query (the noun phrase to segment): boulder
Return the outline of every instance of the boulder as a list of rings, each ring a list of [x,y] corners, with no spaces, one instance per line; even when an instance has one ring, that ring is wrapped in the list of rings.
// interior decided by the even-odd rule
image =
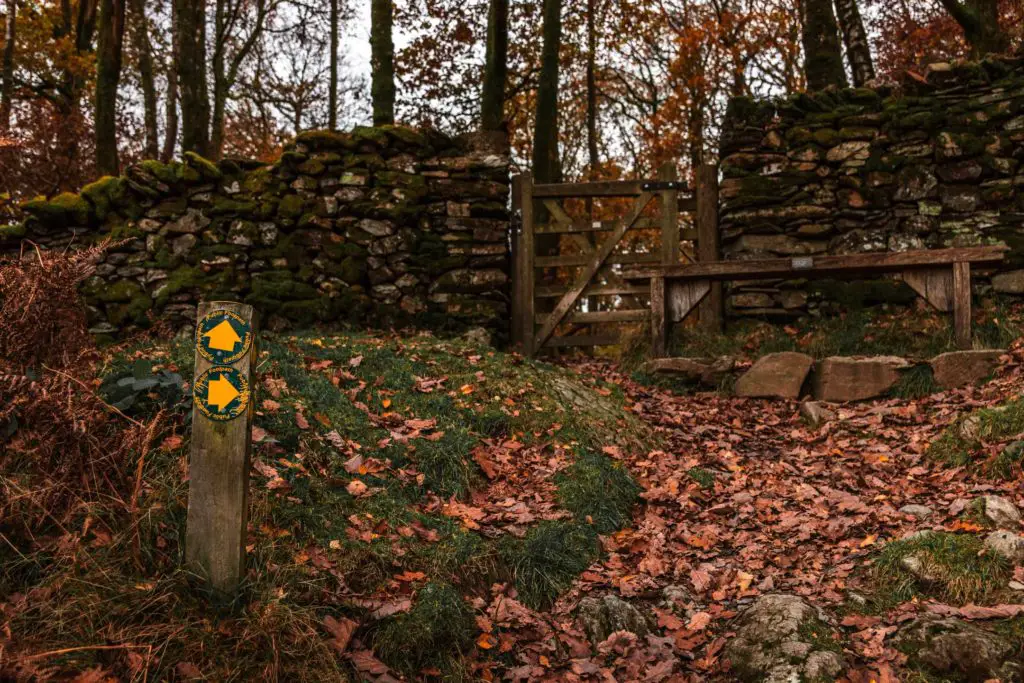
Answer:
[[[650,617],[635,606],[614,595],[606,595],[600,598],[588,597],[580,601],[577,612],[579,620],[591,643],[595,645],[604,641],[615,631],[628,631],[643,639],[651,630]]]
[[[931,359],[930,363],[936,383],[944,389],[950,389],[973,384],[989,376],[995,367],[999,358],[1006,351],[997,350],[977,350],[955,351],[941,354]]]
[[[1011,294],[1024,294],[1024,270],[1015,270],[1007,272],[1000,273],[992,277],[991,281],[993,288],[996,292]]]
[[[780,683],[787,681],[833,681],[844,668],[840,647],[833,630],[827,623],[825,615],[798,596],[782,594],[770,594],[759,598],[737,618],[735,636],[725,646],[724,653],[731,665],[731,671],[742,681],[768,681]]]
[[[839,402],[864,400],[878,397],[884,394],[899,380],[902,370],[910,367],[910,363],[902,358],[891,356],[877,357],[829,357],[819,363],[814,373],[813,390],[814,397],[819,400]]]
[[[998,528],[1005,528],[1014,529],[1019,528],[1019,524],[1021,520],[1021,515],[1014,503],[1002,496],[990,495],[986,495],[981,498],[982,504],[982,509],[984,516]]]
[[[814,362],[813,358],[805,354],[790,352],[768,354],[762,357],[742,376],[736,381],[735,390],[736,396],[793,399],[799,398],[801,388]]]
[[[900,630],[894,640],[896,647],[907,654],[913,661],[924,665],[940,676],[979,683],[995,679],[1006,682],[1019,681],[1024,669],[1016,657],[1014,645],[1007,638],[972,624],[956,619],[925,615],[915,620]]]
[[[716,359],[702,358],[688,358],[682,357],[653,359],[646,364],[646,372],[653,374],[663,374],[679,376],[687,380],[699,383],[711,387],[718,387],[726,376],[731,373],[735,365],[734,359],[724,356]]]
[[[1024,537],[1009,531],[1003,530],[998,530],[990,533],[986,538],[984,544],[988,550],[997,555],[1004,557],[1014,564],[1024,564]]]

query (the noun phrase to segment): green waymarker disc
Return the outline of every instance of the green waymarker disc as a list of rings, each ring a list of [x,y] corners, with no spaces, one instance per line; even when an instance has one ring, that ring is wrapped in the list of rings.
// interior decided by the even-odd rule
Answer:
[[[208,314],[198,322],[196,330],[196,345],[201,356],[212,363],[219,364],[228,364],[236,362],[246,354],[252,345],[252,333],[250,324],[238,314],[225,310],[217,310]]]
[[[213,366],[198,377],[193,388],[194,403],[207,418],[217,421],[227,421],[236,418],[244,413],[250,401],[250,388],[248,382],[236,368],[222,366]]]

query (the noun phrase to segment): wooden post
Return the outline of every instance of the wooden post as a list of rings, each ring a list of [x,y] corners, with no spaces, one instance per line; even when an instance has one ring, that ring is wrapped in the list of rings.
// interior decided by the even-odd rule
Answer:
[[[665,277],[655,276],[650,278],[650,297],[651,313],[650,317],[651,331],[651,358],[664,358],[667,354],[668,322],[666,312],[666,288]]]
[[[953,264],[953,301],[954,335],[956,346],[961,349],[970,349],[972,345],[971,332],[971,279],[969,262],[958,261]]]
[[[679,262],[680,246],[678,190],[669,189],[660,191],[661,218],[662,264],[667,265],[674,265]],[[673,162],[668,162],[661,167],[657,178],[662,181],[678,181],[678,172]]]
[[[518,339],[523,355],[532,356],[535,351],[533,343],[535,324],[535,285],[536,271],[534,265],[535,254],[533,180],[532,174],[525,173],[518,176],[517,201],[521,216],[519,240],[517,254],[516,289],[514,307],[518,312],[514,324],[518,329]]]
[[[718,214],[718,166],[710,164],[703,164],[696,170],[696,199],[697,207],[696,220],[698,261],[703,262],[720,260]],[[721,282],[713,282],[708,298],[701,304],[698,315],[702,326],[709,331],[721,333],[723,329],[723,286]]]
[[[519,262],[522,236],[522,222],[521,191],[522,175],[517,175],[512,178],[511,184],[510,257],[510,276],[512,280],[512,290],[510,328],[510,340],[513,347],[521,345],[522,341],[522,331],[519,322],[521,318],[520,306],[522,281]]]
[[[196,336],[195,377],[193,385],[193,416],[185,554],[186,561],[191,569],[204,577],[218,593],[227,594],[234,592],[244,576],[252,422],[254,399],[253,371],[257,358],[254,312],[251,306],[233,302],[204,302],[199,305]]]

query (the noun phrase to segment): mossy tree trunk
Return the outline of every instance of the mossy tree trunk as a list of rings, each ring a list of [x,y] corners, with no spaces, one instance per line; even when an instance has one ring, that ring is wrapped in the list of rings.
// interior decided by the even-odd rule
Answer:
[[[0,107],[0,133],[7,133],[10,129],[10,125],[13,95],[14,60],[16,36],[16,17],[17,11],[16,0],[7,0],[4,34],[4,48],[0,65]]]
[[[140,83],[143,96],[145,140],[144,156],[148,159],[157,159],[159,152],[157,109],[158,104],[155,83],[152,50],[149,35],[151,28],[145,14],[145,0],[130,0],[131,4],[132,26],[135,49],[137,53]]]
[[[1009,47],[1009,37],[999,26],[999,0],[941,0],[943,6],[962,28],[966,39],[970,45],[972,58],[980,59],[989,54],[1006,52]]]
[[[847,82],[843,64],[837,25],[831,0],[801,0],[801,10],[802,22],[805,72],[809,91],[820,90],[830,86],[845,87]]]
[[[850,65],[854,84],[859,87],[875,78],[875,73],[868,38],[856,0],[835,0],[838,21],[846,49],[847,59]]]
[[[339,33],[339,0],[330,0],[330,39],[328,105],[328,128],[332,131],[337,130],[338,88],[338,55]]]
[[[393,20],[393,0],[371,0],[371,76],[372,80],[371,89],[374,125],[394,124],[395,90],[394,48],[392,32]]]
[[[178,83],[180,91],[182,147],[184,151],[192,151],[204,156],[209,156],[210,140],[210,107],[206,74],[206,0],[175,0],[177,19],[178,57]]]
[[[504,121],[504,109],[507,75],[508,23],[509,0],[490,0],[489,7],[486,58],[484,78],[481,101],[481,127],[485,130],[502,130]]]
[[[543,41],[540,73],[537,94],[535,121],[533,155],[533,170],[536,183],[548,183],[559,182],[561,178],[561,167],[558,148],[558,101],[559,79],[559,57],[562,27],[561,14],[561,0],[543,0]]]
[[[95,135],[97,172],[101,175],[119,175],[116,122],[116,101],[122,63],[123,41],[125,26],[125,0],[102,0],[99,4],[95,101]]]

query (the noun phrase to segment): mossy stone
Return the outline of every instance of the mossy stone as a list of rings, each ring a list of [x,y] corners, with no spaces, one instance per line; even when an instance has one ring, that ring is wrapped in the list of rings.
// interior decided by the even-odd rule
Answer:
[[[138,163],[138,167],[161,182],[170,185],[174,185],[180,178],[177,170],[172,164],[165,164],[156,160],[145,160]]]
[[[110,176],[104,176],[98,180],[83,187],[81,194],[92,206],[92,213],[97,221],[102,222],[116,207],[117,200],[122,198],[124,193],[124,183],[121,178]]]
[[[18,239],[24,237],[27,233],[27,229],[25,223],[15,223],[15,224],[0,226],[0,241],[7,239]]]
[[[212,181],[220,180],[224,175],[215,163],[189,150],[183,154],[185,160],[188,165],[198,171],[204,179]]]
[[[90,204],[79,194],[64,192],[49,200],[41,198],[29,201],[22,206],[24,210],[36,218],[46,227],[55,228],[70,226],[88,226],[90,214]]]
[[[389,136],[400,141],[406,145],[412,147],[426,147],[428,144],[427,138],[420,132],[409,127],[397,125],[383,125],[378,128]]]
[[[85,290],[86,294],[95,300],[106,303],[112,303],[129,302],[134,298],[143,293],[141,286],[136,281],[124,279],[111,284],[102,284],[91,290]]]
[[[277,301],[311,299],[319,297],[320,293],[315,287],[297,280],[291,272],[278,270],[254,274],[251,281],[252,295],[257,298]]]
[[[298,165],[297,170],[303,174],[313,176],[321,175],[325,171],[326,167],[324,162],[315,158],[310,158]]]
[[[297,143],[305,144],[313,149],[350,149],[354,146],[351,136],[347,134],[339,132],[324,130],[316,130],[314,131],[305,131],[296,136],[295,141]]]
[[[286,218],[296,218],[301,215],[305,207],[305,201],[303,197],[293,194],[288,194],[280,199],[277,208],[279,215]]]
[[[361,143],[369,143],[381,148],[386,148],[389,143],[389,136],[383,129],[366,126],[357,126],[352,131],[352,135],[353,139]]]

